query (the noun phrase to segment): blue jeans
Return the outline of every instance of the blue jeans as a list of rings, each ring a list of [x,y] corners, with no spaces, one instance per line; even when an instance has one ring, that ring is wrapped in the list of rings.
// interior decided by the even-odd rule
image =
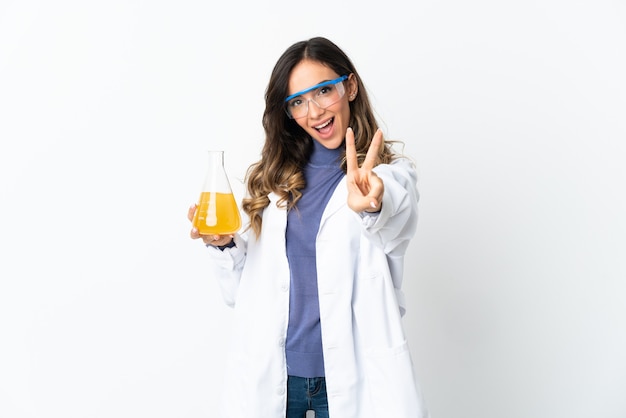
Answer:
[[[288,376],[287,389],[287,411],[286,418],[305,418],[306,410],[311,410],[315,411],[315,418],[329,418],[326,387],[325,379],[323,377],[307,378]]]

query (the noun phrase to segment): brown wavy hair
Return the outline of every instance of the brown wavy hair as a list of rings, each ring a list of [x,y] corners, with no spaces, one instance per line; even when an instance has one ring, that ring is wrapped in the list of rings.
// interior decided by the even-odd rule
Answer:
[[[293,120],[287,117],[284,100],[287,97],[289,78],[294,67],[304,59],[316,61],[330,68],[339,75],[353,74],[357,81],[358,91],[356,98],[350,102],[350,117],[349,126],[353,128],[359,165],[363,161],[373,137],[378,127],[365,87],[352,62],[340,48],[328,39],[321,37],[316,37],[308,40],[298,42],[289,47],[278,60],[272,72],[265,94],[266,105],[262,120],[266,138],[260,160],[250,166],[246,174],[247,188],[247,195],[242,202],[242,207],[249,217],[251,228],[259,238],[262,226],[262,212],[270,203],[268,195],[273,192],[279,196],[278,204],[291,210],[301,197],[301,190],[305,185],[303,170],[308,161],[313,148],[313,139]],[[379,152],[378,164],[391,162],[393,155],[388,141],[384,141]],[[342,170],[346,171],[345,150],[342,161]]]

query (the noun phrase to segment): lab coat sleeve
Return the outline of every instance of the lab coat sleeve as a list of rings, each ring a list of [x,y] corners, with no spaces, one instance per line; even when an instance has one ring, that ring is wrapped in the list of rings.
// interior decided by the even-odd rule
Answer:
[[[417,187],[417,176],[413,163],[406,158],[401,157],[390,164],[382,164],[374,168],[375,173],[381,178],[384,184],[384,193],[381,211],[373,215],[365,213],[361,214],[366,236],[376,245],[384,249],[385,253],[389,255],[404,255],[411,239],[415,234],[417,222],[417,205],[419,198]]]
[[[247,254],[247,240],[245,236],[236,233],[234,237],[235,246],[221,250],[213,247],[207,248],[209,263],[210,274],[217,279],[223,297],[226,304],[233,308],[235,304],[241,275]]]
[[[402,290],[404,258],[408,246],[416,231],[417,219],[417,205],[419,198],[417,187],[417,177],[414,165],[411,161],[405,158],[400,158],[389,164],[382,164],[373,169],[382,180],[385,186],[381,211],[375,214],[361,214],[362,222],[364,229],[363,235],[371,245],[383,249],[395,291],[400,314],[404,315],[406,311],[406,303],[404,294]]]

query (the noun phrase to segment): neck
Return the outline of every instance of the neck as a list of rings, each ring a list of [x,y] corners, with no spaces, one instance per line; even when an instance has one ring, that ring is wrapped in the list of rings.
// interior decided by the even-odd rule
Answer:
[[[329,149],[320,144],[317,140],[313,140],[313,150],[309,159],[309,164],[320,166],[336,166],[340,163],[340,159],[343,151],[343,145],[335,149]]]

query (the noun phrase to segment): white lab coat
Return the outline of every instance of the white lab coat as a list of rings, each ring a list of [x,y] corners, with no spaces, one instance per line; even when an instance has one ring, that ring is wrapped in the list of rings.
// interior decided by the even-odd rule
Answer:
[[[316,243],[319,303],[329,412],[330,418],[426,418],[428,414],[423,404],[401,320],[405,307],[401,286],[403,275],[403,259],[408,244],[416,229],[418,195],[414,167],[407,159],[401,158],[392,163],[376,166],[375,171],[385,184],[382,210],[376,215],[354,213],[347,205],[347,189],[345,177],[338,185],[322,216]],[[236,247],[223,251],[209,249],[212,272],[217,277],[226,303],[234,308],[234,326],[221,399],[222,403],[219,418],[285,418],[287,372],[284,351],[288,323],[290,273],[285,249],[286,209],[277,207],[278,196],[271,193],[269,206],[264,210],[262,232],[258,240],[253,236],[235,235]]]

